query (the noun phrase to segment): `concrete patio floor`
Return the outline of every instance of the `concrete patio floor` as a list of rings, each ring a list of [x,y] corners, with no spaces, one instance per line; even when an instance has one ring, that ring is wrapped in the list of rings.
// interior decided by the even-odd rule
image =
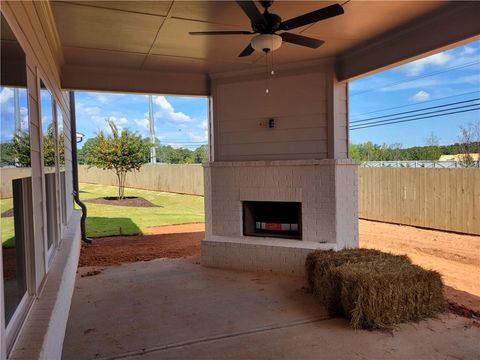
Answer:
[[[473,359],[480,355],[480,328],[470,320],[450,314],[416,324],[404,324],[392,333],[351,330],[346,320],[329,318],[312,296],[303,290],[304,280],[300,278],[267,274],[247,273],[206,268],[191,260],[159,260],[106,267],[99,275],[81,277],[93,268],[80,268],[71,307],[63,353],[63,359],[199,359],[225,358],[234,359],[297,359],[318,358],[353,359],[374,358],[423,359],[444,358]]]

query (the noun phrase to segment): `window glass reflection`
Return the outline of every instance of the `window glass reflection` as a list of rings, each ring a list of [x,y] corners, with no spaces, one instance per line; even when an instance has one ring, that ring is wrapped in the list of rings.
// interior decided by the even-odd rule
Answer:
[[[26,225],[31,207],[25,206],[31,194],[31,165],[28,108],[28,95],[26,79],[26,66],[25,55],[3,16],[1,16],[1,42],[0,111],[0,165],[2,178],[0,192],[0,220],[3,266],[4,303],[6,324],[10,322],[22,299],[27,294],[26,247],[29,242]]]
[[[41,82],[41,88],[40,92],[41,98],[41,118],[43,142],[44,160],[44,169],[45,173],[51,173],[55,171],[55,141],[56,137],[53,113],[53,98],[51,93],[44,84],[45,83]]]

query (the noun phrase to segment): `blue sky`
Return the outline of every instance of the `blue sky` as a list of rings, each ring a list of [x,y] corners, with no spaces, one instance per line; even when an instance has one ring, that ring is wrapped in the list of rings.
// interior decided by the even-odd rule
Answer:
[[[0,87],[0,142],[10,142],[13,138],[15,131],[14,100],[14,92],[12,88],[4,87]],[[20,127],[20,131],[28,131],[28,117],[27,92],[25,88],[19,88],[18,94],[21,120]]]
[[[355,121],[386,115],[472,99],[480,97],[480,40],[446,51],[366,77],[350,82],[349,87],[350,96],[349,101],[350,124]],[[406,147],[425,144],[427,138],[433,133],[439,140],[440,144],[451,144],[458,140],[459,126],[480,121],[480,110],[470,112],[390,125],[354,130],[350,131],[350,141],[354,143],[360,143],[368,141],[390,144],[399,143]],[[452,106],[460,106],[474,103],[457,104]]]
[[[443,52],[385,71],[350,82],[349,87],[350,93],[349,110],[351,123],[359,120],[467,100],[480,97],[480,40]],[[148,136],[148,95],[89,92],[76,92],[77,124],[78,131],[84,133],[87,138],[93,137],[101,130],[109,131],[105,119],[112,119],[121,127],[138,132],[144,136]],[[204,97],[164,96],[158,95],[153,97],[156,133],[162,144],[187,147],[193,149],[207,142],[208,99]],[[480,121],[480,110],[471,112],[385,126],[354,130],[350,134],[351,142],[356,143],[370,141],[389,144],[400,143],[405,147],[425,144],[426,140],[432,133],[439,138],[441,144],[453,143],[458,140],[459,126]],[[13,90],[6,88],[0,88],[1,118],[1,141],[11,140],[13,133]],[[27,113],[26,94],[25,90],[20,90],[20,102],[22,118],[22,128],[26,126]]]
[[[139,133],[145,137],[149,137],[148,109],[149,111],[148,95],[134,94],[123,94],[92,92],[76,92],[77,131],[86,135],[86,139],[93,137],[100,131],[109,131],[106,120],[111,118],[120,128],[128,128]],[[160,139],[160,143],[180,147],[186,147],[194,149],[203,144],[207,143],[207,131],[208,99],[203,97],[168,96],[154,95],[153,104],[156,137]],[[84,140],[79,146],[83,146]]]

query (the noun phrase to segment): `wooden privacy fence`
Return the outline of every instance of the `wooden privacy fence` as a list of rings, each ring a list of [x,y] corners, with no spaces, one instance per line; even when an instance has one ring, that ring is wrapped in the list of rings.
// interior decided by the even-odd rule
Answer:
[[[451,231],[480,235],[480,169],[457,169],[383,168],[359,168],[359,217],[366,219]]]
[[[203,170],[202,165],[196,164],[158,164],[154,165],[143,165],[139,172],[128,173],[126,180],[126,187],[150,190],[170,192],[187,194],[200,195],[204,195]],[[90,167],[83,165],[79,167],[79,182],[91,183],[117,186],[117,179],[113,171],[102,170],[95,167]]]
[[[359,217],[366,219],[480,235],[480,169],[444,169],[422,168],[359,168]],[[160,165],[144,165],[140,172],[128,174],[126,187],[199,195],[204,195],[203,182],[203,170],[201,165],[187,165],[164,164]],[[117,181],[113,172],[79,165],[79,178],[80,182],[116,185]]]

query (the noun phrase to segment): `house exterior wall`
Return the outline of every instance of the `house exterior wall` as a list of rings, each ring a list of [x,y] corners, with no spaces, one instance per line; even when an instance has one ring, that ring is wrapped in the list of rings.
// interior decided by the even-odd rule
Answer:
[[[294,69],[290,68],[277,68],[275,75],[265,78],[265,73],[216,78],[212,80],[212,112],[214,135],[214,161],[314,159],[337,158],[347,158],[347,92],[345,83],[339,84],[334,79],[333,65],[326,63]],[[275,119],[275,128],[268,128],[268,119]],[[265,88],[269,89],[268,95]]]
[[[54,240],[53,250],[48,254],[47,245],[45,173],[43,157],[42,132],[40,101],[40,80],[44,83],[50,91],[54,100],[54,109],[58,108],[62,111],[65,136],[65,164],[67,217],[70,221],[60,222],[60,206],[55,210],[65,242],[70,228],[70,239],[72,247],[79,246],[79,234],[71,229],[78,227],[79,221],[78,216],[73,216],[71,147],[70,142],[70,113],[68,93],[61,90],[60,81],[60,69],[63,62],[63,56],[48,2],[21,1],[23,2],[3,1],[1,5],[1,11],[25,53],[27,66],[28,108],[30,133],[33,217],[33,234],[30,238],[33,257],[29,261],[27,275],[30,285],[28,289],[29,300],[27,308],[22,312],[25,316],[31,308],[45,297],[45,284],[54,281],[61,281],[58,277],[51,276],[50,271],[56,262],[57,257],[62,257],[67,246],[61,246],[60,238]],[[33,320],[27,316],[19,333],[6,334],[4,315],[2,316],[0,329],[2,341],[0,359],[6,358],[9,345],[5,339],[19,336],[31,326]],[[57,325],[66,322],[65,312],[52,311],[50,321],[54,321]],[[46,332],[43,340],[55,342],[53,346],[42,344],[46,349],[61,348],[62,342],[60,338],[48,339]],[[69,272],[69,276],[61,280],[72,285],[76,274]],[[71,294],[66,293],[62,306],[69,308]],[[18,341],[9,355],[13,358],[19,346]],[[69,257],[70,266],[78,260],[78,255]],[[58,303],[50,299],[45,306],[56,307]],[[38,346],[37,342],[25,345],[31,350]],[[56,196],[60,199],[64,195],[59,192]],[[46,352],[44,358],[53,358]],[[58,175],[55,182],[59,181]]]

